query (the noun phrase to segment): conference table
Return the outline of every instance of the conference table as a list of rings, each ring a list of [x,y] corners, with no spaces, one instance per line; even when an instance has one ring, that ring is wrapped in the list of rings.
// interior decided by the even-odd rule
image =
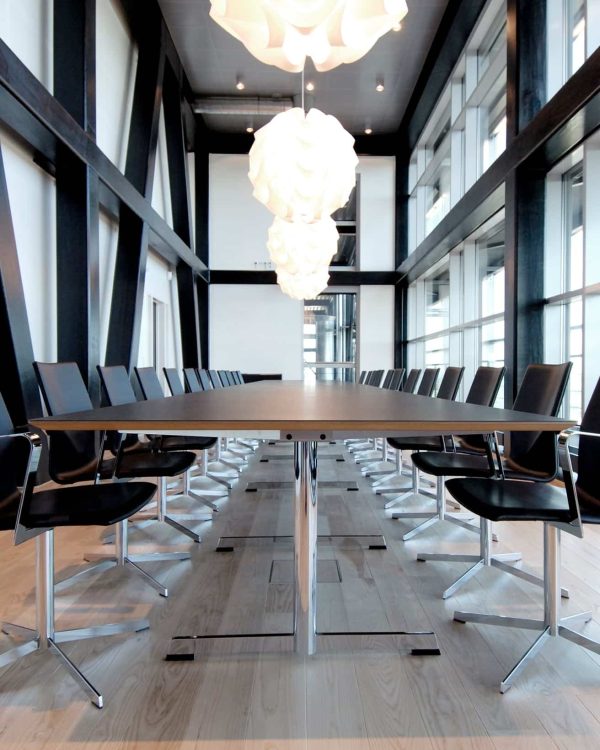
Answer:
[[[492,437],[499,431],[549,431],[557,433],[575,424],[571,420],[430,398],[368,386],[333,382],[309,384],[298,381],[267,381],[215,390],[37,419],[31,422],[34,429],[50,432],[57,430],[91,430],[141,434],[240,437],[287,441],[294,444],[295,500],[294,513],[294,565],[295,587],[294,620],[294,646],[297,653],[311,656],[316,650],[317,448],[320,443],[350,438],[397,437],[420,435],[482,434]]]

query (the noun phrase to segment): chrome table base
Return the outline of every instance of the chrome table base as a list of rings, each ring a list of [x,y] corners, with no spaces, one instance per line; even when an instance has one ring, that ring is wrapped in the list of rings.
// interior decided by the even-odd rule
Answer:
[[[316,625],[317,555],[317,518],[318,492],[317,469],[317,442],[311,440],[294,442],[294,483],[295,493],[294,516],[294,602],[293,627],[290,632],[266,633],[230,633],[175,636],[171,641],[179,646],[186,641],[191,643],[203,640],[212,640],[228,638],[272,637],[293,636],[295,653],[304,656],[313,656],[317,649],[317,636],[340,635],[404,635],[434,639],[434,647],[412,649],[412,653],[421,655],[440,654],[434,632],[428,631],[407,632],[403,631],[386,631],[368,632],[362,631],[318,632]],[[174,653],[167,655],[168,660],[187,660],[195,658],[193,653]],[[271,535],[260,538],[277,538]]]

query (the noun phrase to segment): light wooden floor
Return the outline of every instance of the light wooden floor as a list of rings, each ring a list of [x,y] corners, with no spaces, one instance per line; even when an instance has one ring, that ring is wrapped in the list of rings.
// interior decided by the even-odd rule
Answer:
[[[565,641],[553,641],[508,694],[499,695],[497,683],[536,635],[532,632],[454,624],[450,616],[455,608],[538,616],[542,605],[541,590],[494,570],[486,570],[448,603],[439,598],[440,591],[467,567],[414,561],[417,550],[475,550],[478,538],[463,530],[440,525],[405,545],[400,539],[405,526],[385,518],[382,499],[374,495],[352,461],[338,462],[323,456],[344,452],[340,445],[324,446],[319,467],[321,479],[347,478],[359,481],[360,492],[330,489],[320,491],[320,532],[384,531],[389,545],[388,551],[368,551],[356,540],[320,545],[322,583],[319,587],[319,627],[323,629],[368,628],[435,629],[443,656],[418,658],[407,654],[408,639],[323,639],[319,655],[306,661],[290,653],[290,639],[228,641],[214,647],[198,646],[195,662],[164,662],[172,634],[288,628],[293,588],[286,582],[292,551],[288,541],[247,542],[231,554],[213,551],[219,534],[288,533],[291,527],[291,492],[272,489],[245,494],[246,481],[291,480],[291,460],[253,461],[212,524],[202,524],[203,544],[193,546],[193,561],[147,566],[170,586],[171,598],[163,600],[133,577],[116,570],[74,586],[58,598],[59,625],[68,627],[148,615],[152,630],[137,635],[66,644],[65,649],[105,695],[105,709],[95,710],[50,655],[34,654],[0,673],[0,748],[98,748],[214,750],[273,750],[277,748],[323,750],[376,750],[600,748],[600,659]],[[591,529],[583,541],[565,538],[563,548],[564,583],[572,593],[565,610],[596,609],[600,599],[600,536]],[[33,543],[14,549],[7,533],[0,539],[3,569],[0,616],[29,625],[33,617]],[[541,562],[541,527],[534,524],[499,525],[499,550],[522,550],[529,566],[539,569]],[[78,565],[83,551],[99,547],[100,530],[57,532],[57,569],[61,574]],[[171,529],[155,529],[130,534],[141,546],[189,545]],[[286,453],[291,447],[265,446],[262,453]],[[585,630],[600,637],[600,626],[591,625]],[[343,583],[335,581],[337,559]]]

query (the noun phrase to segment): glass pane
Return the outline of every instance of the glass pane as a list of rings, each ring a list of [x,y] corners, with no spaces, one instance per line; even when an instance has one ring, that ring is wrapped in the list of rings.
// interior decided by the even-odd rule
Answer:
[[[356,185],[352,190],[348,202],[344,206],[333,213],[332,217],[336,224],[340,236],[338,242],[338,249],[331,262],[331,266],[344,267],[355,267],[357,262],[356,253],[357,244],[356,240],[357,226],[357,187]],[[358,185],[359,176],[357,176],[357,185]]]
[[[504,221],[498,226],[493,228],[477,242],[477,260],[479,272],[480,316],[484,317],[502,313],[504,309],[505,282],[504,263],[505,238]]]
[[[507,125],[506,114],[506,97],[504,84],[502,91],[488,104],[483,106],[481,110],[481,171],[484,172],[498,157],[506,149],[506,129]]]
[[[347,382],[351,383],[355,382],[355,367],[349,367],[344,368],[340,367],[333,367],[309,366],[305,364],[304,371],[304,383],[327,382]]]
[[[317,380],[342,380],[354,382],[354,368],[322,367],[318,364],[345,363],[356,363],[356,293],[328,293],[320,295],[315,300],[306,300],[304,308],[304,345],[305,381],[310,382]]]
[[[569,37],[568,44],[568,57],[567,64],[569,77],[585,62],[585,35],[586,29],[585,6],[585,0],[568,0],[568,33]]]
[[[425,343],[425,367],[443,367],[449,365],[449,340],[448,336],[441,336],[437,338],[428,340]]]
[[[432,176],[430,182],[426,188],[425,225],[425,235],[429,234],[448,212],[450,208],[450,182],[451,178],[450,169],[450,138],[446,138],[445,142],[442,147],[440,164]]]
[[[430,276],[425,282],[426,306],[425,333],[427,335],[448,328],[449,324],[449,294],[450,284],[449,265],[447,261],[441,269]]]
[[[478,52],[478,80],[480,80],[497,54],[504,45],[506,38],[506,24],[501,16],[491,28],[483,42]]]
[[[584,267],[583,263],[584,255],[583,196],[584,190],[583,167],[581,162],[565,174],[563,178],[563,189],[565,209],[565,249],[563,262],[564,266],[564,291],[573,291],[583,287],[584,275]]]

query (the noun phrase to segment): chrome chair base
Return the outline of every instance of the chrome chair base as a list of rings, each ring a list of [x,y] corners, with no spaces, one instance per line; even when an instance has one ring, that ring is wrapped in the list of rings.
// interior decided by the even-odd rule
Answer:
[[[103,708],[103,696],[92,684],[58,645],[59,643],[143,631],[149,628],[148,619],[139,619],[82,628],[59,631],[55,631],[54,592],[54,565],[53,530],[48,530],[36,538],[36,628],[30,628],[10,623],[2,623],[2,631],[11,637],[28,639],[24,642],[0,654],[0,667],[6,666],[27,655],[36,651],[48,651],[54,655],[96,707]]]
[[[514,681],[533,658],[540,651],[550,638],[562,637],[600,655],[600,643],[572,629],[568,626],[578,621],[589,622],[592,618],[592,612],[579,613],[560,619],[560,595],[561,589],[559,584],[560,530],[549,523],[544,523],[544,619],[519,618],[459,611],[455,611],[453,620],[463,623],[470,622],[485,625],[537,630],[542,632],[525,652],[500,683],[500,692],[504,693],[512,687]]]

